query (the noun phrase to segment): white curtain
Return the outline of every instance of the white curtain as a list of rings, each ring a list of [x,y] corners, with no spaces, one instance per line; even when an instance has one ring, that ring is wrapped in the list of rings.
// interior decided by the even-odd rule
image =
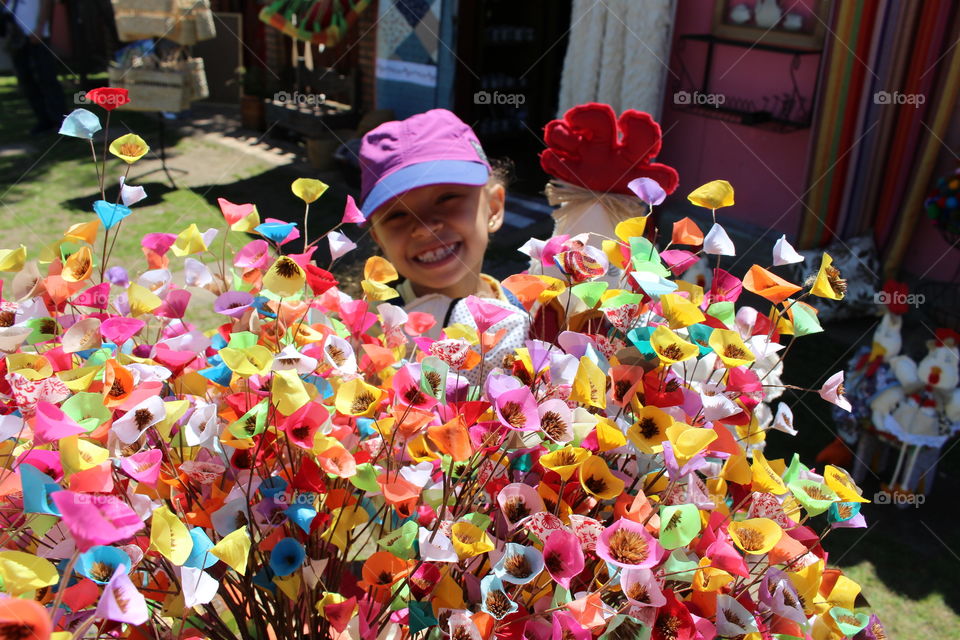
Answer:
[[[647,112],[659,119],[667,70],[669,63],[676,0],[573,0],[571,26],[561,82],[558,118],[570,107],[592,101],[610,104],[618,114],[624,110],[632,108]]]

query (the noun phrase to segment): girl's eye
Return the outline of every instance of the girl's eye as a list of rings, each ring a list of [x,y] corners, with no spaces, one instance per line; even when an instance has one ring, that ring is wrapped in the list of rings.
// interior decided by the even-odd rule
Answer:
[[[457,193],[447,193],[442,195],[438,198],[438,202],[443,203],[457,198],[461,195]]]
[[[406,216],[406,212],[400,211],[394,211],[385,215],[382,220],[383,224],[395,224],[403,220]]]

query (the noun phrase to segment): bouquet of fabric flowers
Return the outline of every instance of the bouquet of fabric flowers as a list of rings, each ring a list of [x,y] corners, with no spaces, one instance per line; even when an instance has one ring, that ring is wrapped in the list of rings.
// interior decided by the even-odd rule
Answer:
[[[858,585],[828,565],[821,539],[835,528],[864,526],[861,493],[842,468],[808,469],[798,458],[767,460],[762,447],[768,428],[795,433],[789,407],[767,405],[781,393],[782,336],[800,337],[820,330],[809,297],[843,298],[844,282],[826,254],[816,280],[800,287],[755,264],[742,279],[716,267],[709,291],[678,278],[698,255],[733,255],[733,245],[718,223],[705,236],[690,219],[675,224],[670,247],[660,250],[644,237],[645,217],[622,222],[597,252],[579,238],[554,238],[535,247],[540,260],[559,266],[564,278],[518,274],[504,281],[529,314],[554,300],[574,300],[598,319],[598,332],[562,332],[555,344],[534,340],[496,363],[487,356],[509,311],[470,297],[473,321],[431,332],[437,320],[390,304],[395,269],[380,257],[367,261],[360,299],[345,295],[332,272],[312,263],[316,240],[300,255],[283,255],[281,246],[299,234],[295,223],[260,219],[256,205],[220,201],[225,230],[256,237],[234,255],[214,256],[208,250],[218,230],[147,234],[141,241],[146,262],[141,273],[109,264],[112,243],[144,190],[124,184],[118,201],[93,203],[94,215],[36,255],[22,247],[0,251],[0,269],[7,273],[0,310],[0,432],[2,524],[0,638],[350,638],[550,639],[884,638],[882,624],[862,608]],[[213,291],[220,326],[196,327],[183,318],[196,288]],[[734,202],[731,185],[719,180],[690,194],[691,201],[714,210]],[[96,114],[78,109],[66,119],[61,133],[90,140],[101,124]],[[128,134],[111,143],[110,152],[131,164],[149,150],[142,138]],[[308,209],[327,186],[301,178],[291,188]],[[353,245],[335,229],[325,236],[335,260]],[[818,392],[842,406],[842,373]],[[798,258],[784,239],[775,250],[774,266]],[[744,289],[765,303],[761,310],[737,303]],[[350,199],[342,223],[363,221]],[[600,278],[619,273],[619,289]]]

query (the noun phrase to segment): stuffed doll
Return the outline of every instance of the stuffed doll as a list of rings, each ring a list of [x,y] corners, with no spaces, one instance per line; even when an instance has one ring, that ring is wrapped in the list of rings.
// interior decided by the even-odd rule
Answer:
[[[870,402],[873,424],[879,430],[889,434],[901,442],[900,453],[891,484],[894,490],[913,490],[912,473],[922,449],[928,448],[936,452],[960,427],[960,371],[957,366],[960,359],[960,334],[950,329],[937,329],[936,340],[928,341],[929,353],[918,363],[904,355],[893,358],[890,364],[897,383],[879,392]],[[908,458],[907,453],[909,446],[915,446]]]
[[[571,268],[581,268],[579,264],[565,265],[562,273],[554,259],[558,254],[572,260],[581,256],[607,273],[599,279],[607,281],[611,288],[625,288],[618,269],[608,264],[602,250],[602,241],[616,238],[615,229],[618,222],[649,213],[646,206],[628,185],[639,177],[655,180],[665,194],[673,193],[678,184],[678,174],[673,168],[653,161],[661,147],[661,129],[649,114],[629,109],[618,117],[608,104],[589,103],[571,108],[562,118],[548,122],[543,136],[547,147],[540,155],[541,166],[552,178],[546,189],[548,201],[555,207],[553,241],[535,241],[526,247],[531,259],[530,273],[548,275],[566,280]],[[555,312],[541,314],[539,326],[534,328],[536,336],[553,342],[560,327],[570,318],[585,311],[582,303],[574,297],[565,296],[554,301]]]

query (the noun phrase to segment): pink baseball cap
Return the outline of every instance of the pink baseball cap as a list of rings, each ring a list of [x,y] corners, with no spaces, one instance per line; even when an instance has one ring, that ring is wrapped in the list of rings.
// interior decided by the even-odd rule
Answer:
[[[484,185],[488,181],[491,168],[474,130],[447,109],[434,109],[423,113],[414,115],[404,120],[384,123],[364,136],[360,149],[361,179],[361,209],[367,219],[379,207],[392,198],[416,188],[438,184]]]

